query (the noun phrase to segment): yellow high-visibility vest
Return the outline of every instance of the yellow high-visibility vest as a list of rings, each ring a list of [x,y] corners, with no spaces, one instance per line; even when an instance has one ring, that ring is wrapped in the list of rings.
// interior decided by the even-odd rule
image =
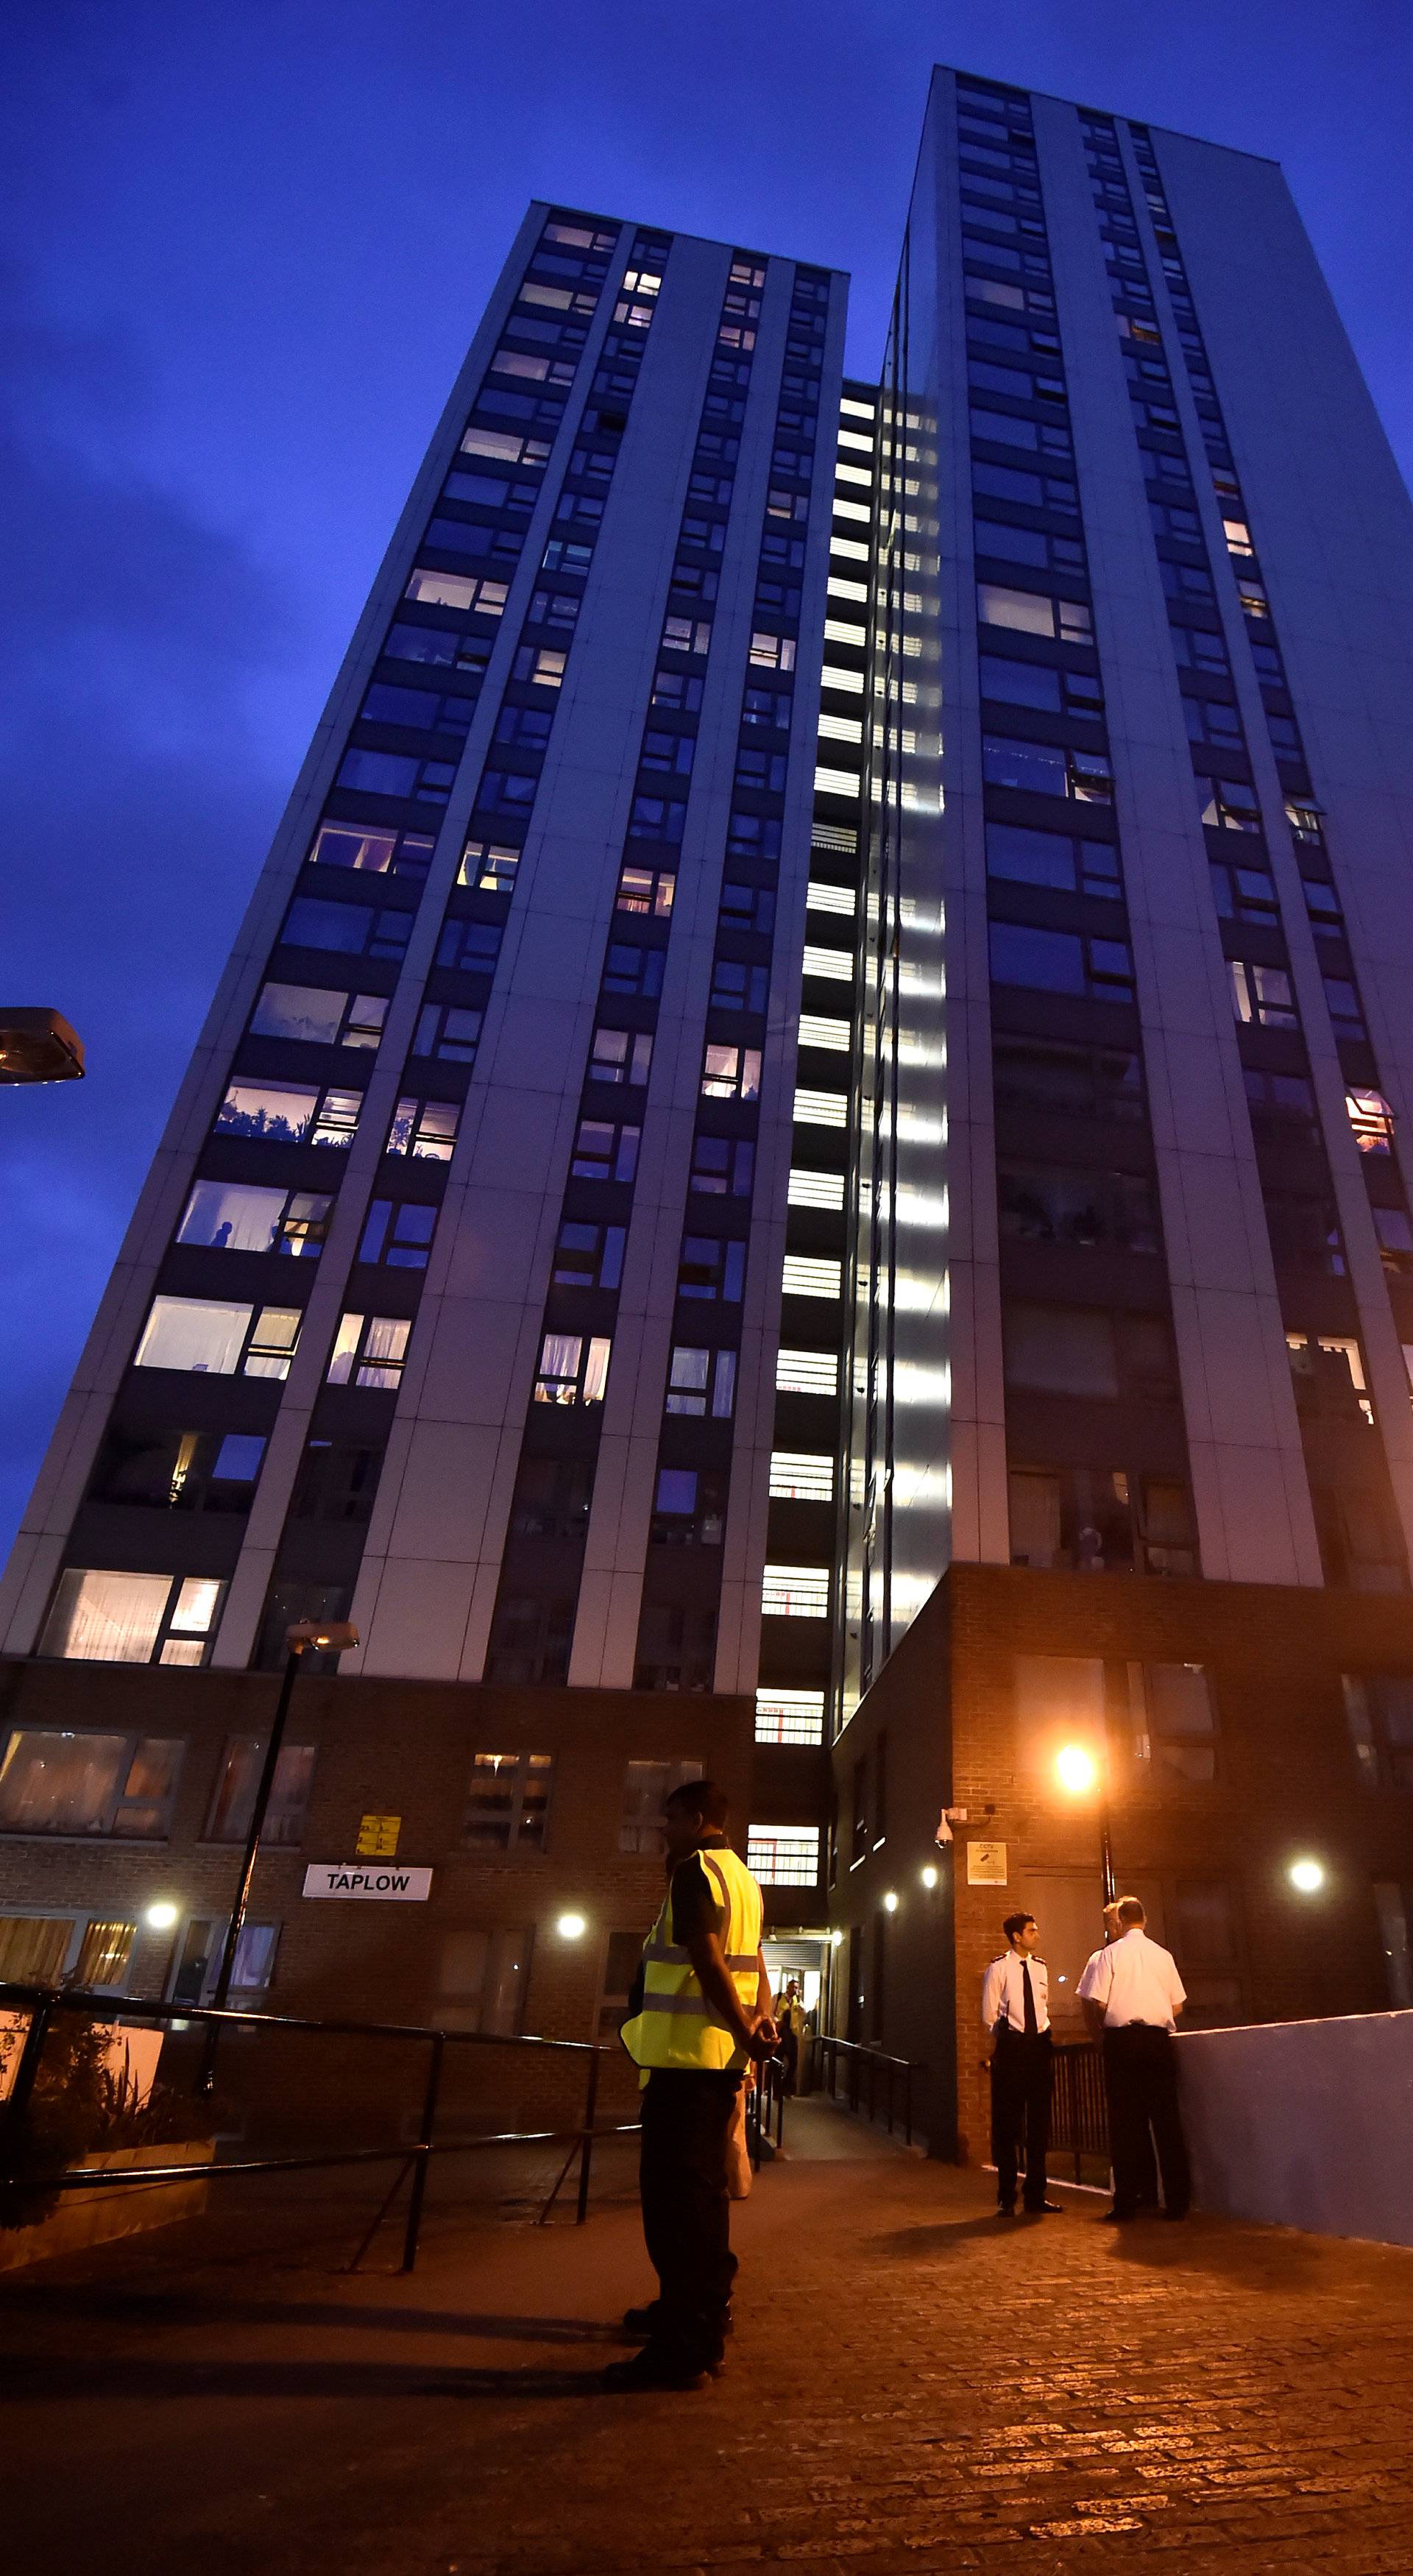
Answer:
[[[673,1941],[670,1887],[643,1951],[643,1993],[641,2009],[624,2024],[621,2035],[627,2052],[640,2068],[721,2071],[744,2068],[748,2055],[702,1991],[685,1946]],[[763,1901],[757,1882],[736,1853],[723,1843],[700,1847],[697,1855],[709,1877],[723,1917],[718,1933],[725,1964],[745,2010],[756,2008]]]

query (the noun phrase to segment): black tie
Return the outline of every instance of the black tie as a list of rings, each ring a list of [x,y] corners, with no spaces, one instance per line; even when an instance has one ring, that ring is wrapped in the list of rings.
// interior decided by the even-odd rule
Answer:
[[[1038,2036],[1038,2020],[1029,1962],[1026,1958],[1022,1963],[1024,2027],[1025,2035]]]

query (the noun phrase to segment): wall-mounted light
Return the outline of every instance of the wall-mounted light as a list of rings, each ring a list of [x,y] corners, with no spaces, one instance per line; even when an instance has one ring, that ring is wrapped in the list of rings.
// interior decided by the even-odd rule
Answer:
[[[1303,1857],[1292,1863],[1288,1871],[1289,1881],[1302,1894],[1314,1894],[1325,1884],[1326,1873],[1322,1864],[1312,1857]]]
[[[1070,1795],[1083,1795],[1094,1787],[1098,1776],[1098,1766],[1092,1754],[1082,1745],[1072,1744],[1064,1747],[1056,1757],[1054,1766],[1057,1779],[1061,1787]]]
[[[561,1939],[572,1942],[581,1939],[588,1928],[586,1917],[580,1913],[571,1911],[563,1914],[558,1918],[555,1927],[557,1933]]]
[[[889,1913],[895,1913],[898,1909],[900,1900],[897,1892],[889,1890],[882,1899],[883,1909]]]
[[[842,1944],[844,1936],[842,1930],[837,1928],[832,1930],[829,1937],[831,1948],[837,1949]]]
[[[178,1918],[178,1907],[170,1901],[157,1901],[147,1906],[144,1915],[145,1922],[152,1930],[165,1931],[174,1927]]]
[[[939,1870],[933,1865],[929,1864],[921,1870],[921,1882],[926,1889],[935,1889],[939,1882]]]

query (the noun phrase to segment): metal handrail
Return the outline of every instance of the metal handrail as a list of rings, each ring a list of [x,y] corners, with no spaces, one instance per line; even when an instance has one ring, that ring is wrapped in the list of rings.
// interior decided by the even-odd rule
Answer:
[[[925,2071],[925,2062],[904,2059],[869,2044],[852,2042],[820,2031],[812,2036],[812,2046],[820,2053],[813,2063],[812,2075],[823,2065],[825,2052],[832,2052],[825,2089],[834,2098],[838,2056],[843,2055],[848,2062],[848,2106],[853,2113],[859,2110],[859,2065],[868,2066],[867,2118],[872,2122],[876,2115],[876,2077],[879,2067],[887,2071],[885,2116],[889,2135],[894,2133],[894,2083],[900,2073],[903,2078],[903,2123],[906,2146],[912,2146],[912,2075]]]
[[[578,2042],[527,2035],[447,2030],[439,2027],[271,2014],[233,2008],[171,2003],[92,1990],[0,1983],[0,2009],[28,2010],[30,2018],[10,2092],[0,2104],[0,2178],[6,2173],[5,2142],[15,2134],[32,2097],[49,2028],[56,2012],[80,2012],[91,2020],[208,2024],[214,2041],[224,2026],[427,2043],[429,2058],[417,2141],[398,2147],[335,2150],[316,2154],[232,2160],[212,2165],[79,2170],[52,2177],[51,2189],[147,2188],[158,2182],[208,2180],[246,2173],[309,2170],[355,2163],[397,2161],[401,2169],[353,2259],[355,2269],[406,2178],[411,2177],[401,2270],[415,2269],[431,2157],[491,2146],[570,2143],[570,2153],[541,2216],[545,2218],[577,2152],[579,2160],[576,2224],[587,2219],[593,2146],[596,2138],[637,2134],[639,2122],[597,2126],[597,2099],[600,2059],[617,2051],[596,2041]],[[447,2043],[572,2054],[588,2060],[583,2119],[577,2128],[542,2132],[505,2132],[445,2141],[434,2134]]]

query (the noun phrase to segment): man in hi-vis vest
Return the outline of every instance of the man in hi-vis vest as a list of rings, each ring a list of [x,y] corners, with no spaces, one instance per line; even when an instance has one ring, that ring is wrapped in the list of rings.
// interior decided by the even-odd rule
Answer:
[[[665,1801],[661,1825],[670,1877],[667,1895],[645,1948],[621,2038],[642,2073],[640,2191],[645,2241],[661,2290],[650,2308],[627,2311],[625,2326],[644,2337],[643,2351],[605,2371],[609,2387],[695,2389],[721,2368],[736,2263],[729,2245],[728,2139],[747,2062],[770,2056],[778,2038],[761,1946],[762,1897],[754,1878],[726,1840],[727,1800],[711,1782],[701,1780],[680,1785]]]

